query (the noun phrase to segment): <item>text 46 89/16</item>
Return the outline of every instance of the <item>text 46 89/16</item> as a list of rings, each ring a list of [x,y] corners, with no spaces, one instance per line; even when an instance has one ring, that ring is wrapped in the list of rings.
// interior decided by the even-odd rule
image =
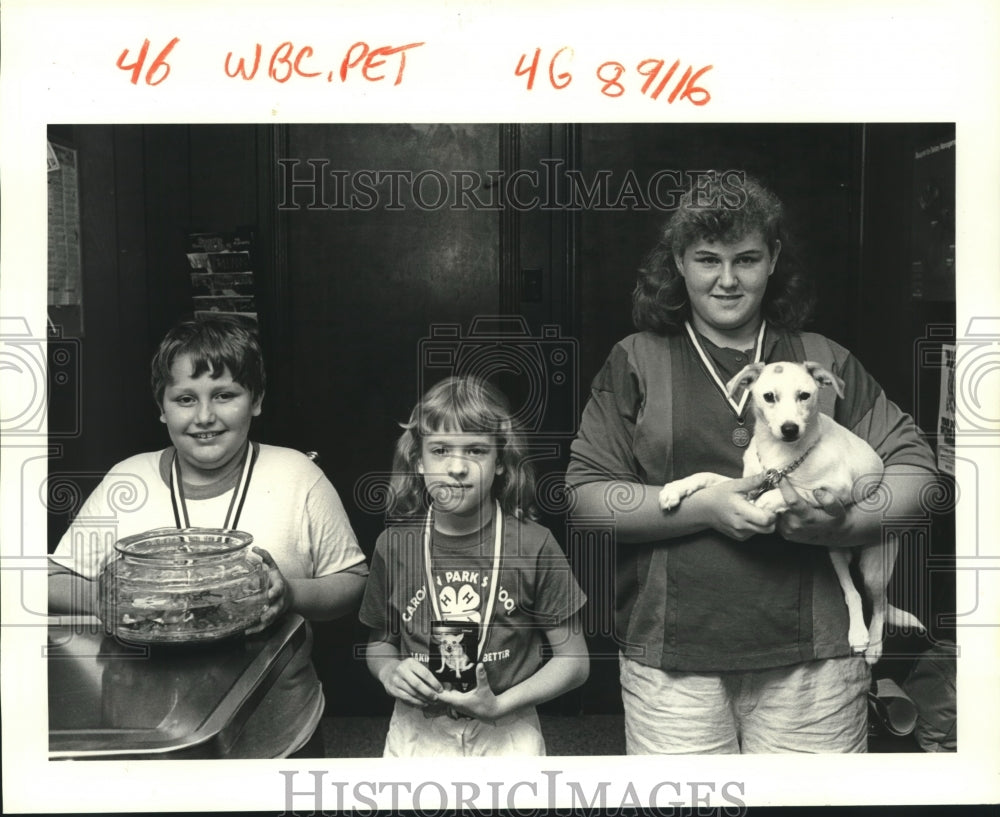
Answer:
[[[670,89],[665,98],[669,104],[684,99],[697,106],[705,105],[712,98],[708,90],[696,84],[713,66],[709,65],[696,69],[689,65],[682,71],[679,58],[669,65],[665,59],[650,58],[639,61],[633,69],[618,61],[610,60],[601,63],[594,72],[602,94],[609,97],[621,97],[629,89],[632,73],[640,78],[636,83],[640,93],[655,101]],[[570,85],[574,77],[569,67],[574,57],[574,49],[565,45],[546,59],[541,48],[521,54],[514,72],[515,76],[527,77],[527,90],[533,90],[536,80],[541,75],[540,83],[547,81],[553,89],[562,90]]]

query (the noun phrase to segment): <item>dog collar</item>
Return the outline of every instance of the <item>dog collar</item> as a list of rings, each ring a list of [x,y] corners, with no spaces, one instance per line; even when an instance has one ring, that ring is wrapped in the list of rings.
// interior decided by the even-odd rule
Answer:
[[[748,501],[753,501],[757,499],[766,492],[777,488],[781,480],[799,467],[815,447],[816,443],[814,443],[794,461],[780,469],[767,469],[764,475],[764,479],[760,486],[750,491],[747,495]],[[758,463],[760,461],[758,453]]]

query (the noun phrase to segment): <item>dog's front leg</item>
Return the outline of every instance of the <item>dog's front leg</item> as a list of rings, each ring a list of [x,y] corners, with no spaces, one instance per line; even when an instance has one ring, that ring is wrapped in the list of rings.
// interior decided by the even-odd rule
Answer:
[[[659,504],[662,510],[667,511],[677,507],[684,498],[700,490],[724,481],[728,478],[711,472],[698,472],[687,477],[667,483],[659,493]]]

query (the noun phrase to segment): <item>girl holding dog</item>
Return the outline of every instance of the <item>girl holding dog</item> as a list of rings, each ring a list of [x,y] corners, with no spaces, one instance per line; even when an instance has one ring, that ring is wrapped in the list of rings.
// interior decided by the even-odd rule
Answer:
[[[745,401],[729,397],[723,385],[749,362],[817,359],[845,381],[845,398],[836,402],[834,418],[873,445],[886,465],[884,480],[894,516],[918,509],[919,490],[935,477],[932,453],[914,425],[848,351],[825,337],[800,331],[812,308],[802,276],[783,258],[783,206],[774,194],[748,177],[739,203],[722,187],[686,195],[641,269],[633,296],[633,320],[638,331],[616,344],[595,380],[572,451],[567,480],[576,495],[576,514],[612,519],[618,545],[616,625],[628,753],[866,752],[869,667],[847,644],[847,607],[825,549],[879,541],[881,517],[817,491],[818,509],[805,504],[783,480],[780,484],[790,509],[779,516],[752,505],[746,494],[762,483],[762,476],[743,478],[743,452],[753,433]],[[692,495],[668,514],[659,509],[658,494],[664,483],[699,471],[717,472],[734,478]]]
[[[534,474],[503,394],[484,381],[470,377],[451,377],[433,386],[415,407],[396,446],[388,507],[393,522],[378,540],[359,618],[371,631],[366,657],[369,668],[395,702],[384,751],[385,756],[543,755],[545,750],[535,706],[583,683],[590,669],[587,648],[576,616],[586,600],[551,532],[532,521]],[[551,648],[552,657],[543,664],[542,649]]]

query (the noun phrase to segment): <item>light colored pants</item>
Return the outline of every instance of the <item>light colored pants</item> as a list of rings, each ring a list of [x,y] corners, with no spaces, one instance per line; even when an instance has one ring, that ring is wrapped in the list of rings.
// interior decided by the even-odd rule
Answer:
[[[627,754],[769,753],[843,753],[867,751],[867,693],[870,683],[870,669],[862,657],[823,659],[769,670],[717,673],[666,672],[620,657],[620,674],[625,716]]]
[[[390,722],[383,757],[498,756],[545,756],[545,746],[537,713],[533,706],[511,714],[493,723],[472,719],[453,719],[446,714],[427,717],[424,710],[397,700]]]

